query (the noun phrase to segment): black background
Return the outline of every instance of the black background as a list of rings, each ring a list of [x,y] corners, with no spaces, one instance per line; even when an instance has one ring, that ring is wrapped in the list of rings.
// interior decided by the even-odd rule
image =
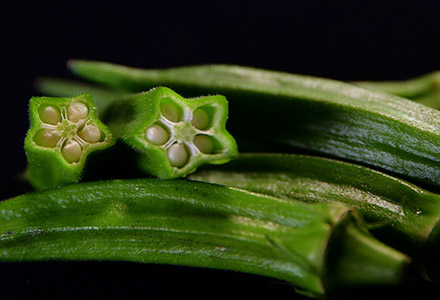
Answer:
[[[37,93],[32,89],[33,80],[39,76],[72,77],[64,66],[69,58],[83,58],[109,61],[133,66],[153,68],[210,63],[238,64],[345,80],[361,80],[402,79],[440,69],[440,1],[258,1],[179,2],[157,1],[110,1],[83,3],[76,1],[1,1],[1,43],[2,61],[0,137],[2,151],[0,200],[28,191],[28,185],[15,181],[26,165],[23,147],[23,140],[28,127],[27,114],[28,99]],[[271,279],[231,272],[123,263],[56,263],[0,264],[1,283],[0,294],[4,298],[30,297],[34,299],[51,297],[60,298],[137,298],[173,296],[224,297],[236,296],[247,297],[263,296],[267,298],[302,299],[289,285]],[[422,282],[409,284],[397,290],[385,291],[366,291],[355,295],[360,298],[430,298],[429,293],[438,290],[438,286]]]

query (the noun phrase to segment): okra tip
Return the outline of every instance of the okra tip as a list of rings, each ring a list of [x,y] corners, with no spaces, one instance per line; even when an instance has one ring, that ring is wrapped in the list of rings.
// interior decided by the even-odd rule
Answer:
[[[366,232],[354,223],[348,221],[337,224],[330,238],[326,253],[323,282],[324,288],[329,295],[349,292],[349,291],[372,287],[379,287],[396,286],[401,284],[405,281],[407,273],[411,260],[408,256],[374,239]]]

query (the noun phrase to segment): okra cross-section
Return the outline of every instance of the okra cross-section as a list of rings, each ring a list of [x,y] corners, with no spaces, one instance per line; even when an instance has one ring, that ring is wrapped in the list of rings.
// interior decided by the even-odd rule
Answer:
[[[79,180],[88,154],[96,150],[106,148],[113,144],[113,138],[108,128],[97,119],[95,105],[90,95],[82,94],[75,97],[67,98],[34,97],[30,101],[30,121],[31,127],[28,131],[25,142],[25,149],[28,161],[28,177],[32,185],[38,189],[47,188],[63,184],[76,182]]]
[[[129,115],[125,117],[126,123],[114,122],[115,132],[119,132],[125,142],[140,153],[140,167],[148,173],[164,179],[182,177],[194,171],[199,166],[206,163],[218,164],[227,162],[238,155],[237,145],[234,139],[226,130],[225,126],[228,113],[227,99],[220,95],[189,99],[185,99],[168,88],[160,87],[147,92],[130,96],[127,101],[118,102],[113,108],[113,114],[121,114],[120,106],[125,106],[124,111],[128,111]],[[112,126],[111,116],[108,125]],[[127,106],[132,108],[127,110]]]

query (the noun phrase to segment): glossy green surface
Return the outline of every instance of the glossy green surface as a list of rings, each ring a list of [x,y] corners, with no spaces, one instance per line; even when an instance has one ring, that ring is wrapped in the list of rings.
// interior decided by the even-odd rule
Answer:
[[[179,180],[142,179],[84,183],[23,195],[0,203],[0,261],[83,260],[118,260],[148,263],[161,263],[232,270],[263,275],[289,282],[304,292],[317,295],[359,286],[386,285],[397,284],[401,280],[408,258],[374,239],[358,228],[347,208],[334,204],[309,205],[211,184]],[[341,273],[350,272],[355,268],[364,271],[355,276]]]
[[[128,95],[118,101],[114,101],[107,109],[103,116],[103,120],[110,126],[115,135],[119,137],[139,154],[140,167],[147,172],[160,178],[165,179],[182,177],[195,171],[197,167],[207,163],[214,164],[219,164],[227,162],[238,155],[237,145],[234,139],[228,132],[225,127],[228,114],[228,101],[221,95],[189,99],[185,99],[168,88],[159,87],[144,93]],[[188,158],[187,162],[181,167],[172,166],[167,156],[171,147],[176,144],[184,145]],[[166,142],[160,145],[155,145],[146,139],[146,132],[152,125],[159,125],[167,130],[169,137]],[[195,128],[190,122],[194,112],[201,107],[209,112],[209,123],[206,128],[200,129]],[[213,141],[214,147],[210,153],[204,153],[198,149],[194,143],[195,135],[203,135],[208,137]],[[178,121],[172,122],[165,117],[161,108],[164,101],[180,109],[180,116]]]
[[[210,65],[154,70],[145,70],[126,67],[108,63],[74,60],[69,65],[72,71],[82,77],[125,91],[136,91],[145,90],[153,86],[162,85],[170,87],[185,96],[191,96],[210,93],[221,93],[229,99],[230,107],[229,130],[237,140],[241,151],[283,150],[302,151],[344,159],[386,170],[413,181],[429,185],[434,189],[440,189],[440,112],[409,100],[386,94],[369,91],[347,83],[318,78],[237,66],[219,65]]]
[[[32,98],[29,105],[30,127],[25,140],[25,150],[28,162],[27,173],[27,178],[35,189],[43,189],[79,181],[88,155],[97,150],[101,150],[110,147],[115,143],[111,131],[96,117],[96,108],[92,98],[89,94],[82,94],[77,96],[68,98],[36,97]],[[80,102],[85,104],[88,109],[87,124],[95,126],[100,130],[101,136],[99,141],[92,143],[81,143],[81,153],[78,161],[69,163],[64,157],[61,150],[63,146],[62,141],[69,139],[73,136],[75,141],[79,141],[78,135],[79,129],[84,125],[76,127],[73,123],[68,121],[65,110],[70,104],[75,102]],[[39,110],[46,105],[64,109],[62,115],[63,121],[57,124],[52,125],[44,124],[40,118]],[[39,145],[37,141],[38,132],[47,127],[56,130],[60,135],[60,142],[57,146],[49,147]]]
[[[275,154],[242,154],[239,158],[224,166],[205,168],[190,176],[189,179],[216,183],[236,187],[287,199],[299,200],[311,203],[343,203],[353,207],[367,222],[378,225],[371,228],[373,232],[384,241],[411,255],[430,272],[439,272],[429,267],[439,258],[432,257],[423,261],[427,253],[439,248],[440,244],[440,237],[431,238],[430,246],[426,246],[431,233],[440,220],[440,195],[434,194],[401,180],[361,166],[324,158],[299,155]]]
[[[381,91],[413,100],[436,109],[440,109],[440,72],[433,72],[419,77],[398,81],[385,81],[381,82],[373,81],[366,81],[354,82],[358,85],[371,90]]]

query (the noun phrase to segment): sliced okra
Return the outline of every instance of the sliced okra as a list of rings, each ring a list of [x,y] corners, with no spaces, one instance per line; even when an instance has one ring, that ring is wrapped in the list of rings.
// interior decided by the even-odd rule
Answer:
[[[33,97],[30,101],[30,121],[31,127],[27,134],[25,142],[25,149],[28,161],[28,177],[31,183],[35,188],[40,189],[78,181],[88,154],[96,150],[106,148],[113,144],[112,136],[108,128],[97,119],[95,105],[90,95],[82,94],[75,97],[65,98]]]
[[[130,96],[124,103],[132,103],[134,113],[125,126],[121,126],[119,121],[116,125],[124,141],[136,150],[141,153],[141,168],[151,174],[164,179],[182,177],[194,171],[199,166],[206,163],[212,163],[217,164],[227,162],[238,154],[236,143],[232,136],[226,131],[225,126],[228,111],[227,100],[222,96],[212,96],[189,99],[185,99],[168,88],[160,87],[147,92]],[[112,127],[112,120],[109,118],[109,126]],[[119,107],[122,103],[115,103]]]

